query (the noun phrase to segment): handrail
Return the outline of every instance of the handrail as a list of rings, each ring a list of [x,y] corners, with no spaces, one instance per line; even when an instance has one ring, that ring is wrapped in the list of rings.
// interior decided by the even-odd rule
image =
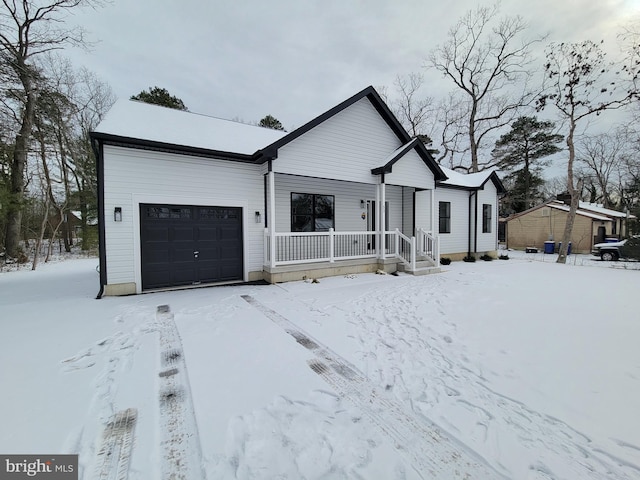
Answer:
[[[324,232],[279,232],[271,233],[265,229],[264,255],[265,265],[275,266],[306,263],[327,262],[332,263],[338,260],[373,258],[382,258],[379,249],[380,236],[385,235],[385,247],[384,256],[395,257],[415,271],[418,257],[426,257],[435,263],[439,265],[439,251],[438,238],[420,228],[416,229],[416,235],[412,237],[405,235],[398,229],[391,231],[355,231],[337,232],[332,228]],[[274,252],[274,258],[271,258],[271,252]]]

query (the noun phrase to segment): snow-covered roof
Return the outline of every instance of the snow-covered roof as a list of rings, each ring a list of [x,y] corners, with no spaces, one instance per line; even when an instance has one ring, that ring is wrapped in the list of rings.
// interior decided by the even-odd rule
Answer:
[[[625,218],[627,217],[627,213],[605,208],[600,204],[586,202],[580,201],[579,208],[583,209],[598,213],[605,215],[609,217]],[[637,218],[633,215],[629,214],[629,218]]]
[[[478,188],[482,186],[495,171],[496,170],[488,170],[476,173],[464,174],[442,166],[440,167],[448,178],[447,180],[440,182],[441,184],[468,188]]]
[[[582,216],[590,218],[597,220],[606,221],[611,221],[611,218],[606,216],[600,215],[591,211],[585,210],[579,208],[576,212],[576,214]],[[570,210],[570,206],[563,203],[558,203],[552,202],[548,204],[548,206],[555,209],[567,212],[571,211]]]
[[[286,132],[246,124],[136,101],[121,99],[116,102],[96,129],[95,133],[210,150],[222,152],[229,152],[250,155],[285,136]]]

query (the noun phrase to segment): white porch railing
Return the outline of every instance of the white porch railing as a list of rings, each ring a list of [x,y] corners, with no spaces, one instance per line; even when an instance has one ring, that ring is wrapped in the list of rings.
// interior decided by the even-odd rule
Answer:
[[[409,238],[398,230],[392,231],[385,231],[384,253],[380,251],[380,232],[369,231],[349,232],[336,232],[331,228],[328,232],[287,232],[274,234],[275,244],[275,259],[271,259],[271,244],[272,238],[268,230],[265,230],[264,241],[264,252],[265,264],[275,266],[309,263],[328,262],[351,259],[396,257],[415,270],[417,257],[425,257],[434,260],[433,252],[437,252],[437,238],[422,230],[418,230],[418,236]]]
[[[430,232],[425,231],[424,229],[418,228],[416,232],[416,238],[418,251],[418,255],[426,258],[432,261],[436,266],[440,264],[439,242],[437,237],[433,236]]]

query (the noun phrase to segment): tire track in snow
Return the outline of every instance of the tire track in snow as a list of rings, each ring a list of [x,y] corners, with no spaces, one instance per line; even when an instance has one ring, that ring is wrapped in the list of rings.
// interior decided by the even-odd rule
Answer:
[[[250,295],[242,295],[242,298],[282,328],[300,344],[316,354],[317,358],[309,361],[310,368],[325,379],[341,396],[348,399],[364,412],[369,418],[385,435],[391,439],[396,450],[407,459],[420,476],[436,480],[471,479],[501,479],[506,478],[486,464],[482,458],[463,445],[448,437],[432,422],[424,418],[416,418],[394,399],[388,397],[383,390],[376,387],[361,373],[347,361],[312,337],[281,315],[262,304]]]
[[[94,478],[97,480],[124,480],[128,479],[129,464],[133,442],[133,433],[137,418],[137,410],[130,407],[129,409],[116,413],[106,427],[103,434],[102,444],[100,449],[97,454],[96,467]]]
[[[183,352],[181,340],[173,316],[168,305],[157,306],[156,318],[160,335],[161,367],[159,374],[159,388],[161,444],[162,452],[162,478],[174,480],[194,480],[207,478],[203,469],[201,447],[191,394],[185,358]]]

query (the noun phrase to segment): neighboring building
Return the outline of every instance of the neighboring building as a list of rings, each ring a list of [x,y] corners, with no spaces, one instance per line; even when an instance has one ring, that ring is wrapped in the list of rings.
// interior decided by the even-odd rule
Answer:
[[[504,190],[495,172],[465,176],[453,172],[445,173],[419,140],[410,137],[372,86],[367,88],[290,133],[262,128],[127,100],[117,102],[91,136],[98,159],[101,294],[116,295],[202,284],[263,280],[275,282],[348,273],[403,270],[418,274],[438,271],[440,242],[444,253],[458,255],[493,252],[497,249],[497,194]]]
[[[524,249],[528,247],[544,248],[544,242],[553,241],[557,244],[562,241],[566,221],[570,206],[558,200],[551,200],[542,204],[520,213],[512,215],[505,219],[507,247],[515,249]],[[580,202],[574,223],[571,242],[573,253],[589,253],[594,244],[604,242],[606,238],[624,238],[627,234],[627,220],[636,218],[632,215],[604,208],[600,205]]]

